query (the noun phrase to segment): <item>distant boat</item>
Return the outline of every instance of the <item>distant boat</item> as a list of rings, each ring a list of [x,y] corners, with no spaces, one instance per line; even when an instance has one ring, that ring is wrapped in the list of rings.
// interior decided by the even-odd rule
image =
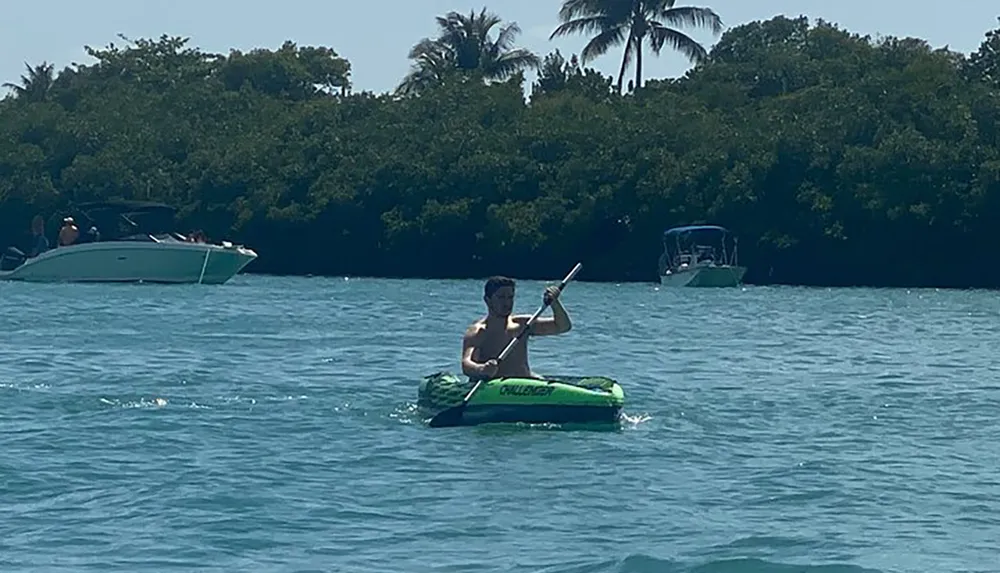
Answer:
[[[667,229],[663,234],[664,252],[660,255],[658,272],[662,286],[708,287],[730,287],[740,285],[747,269],[737,263],[737,248],[738,238],[724,227],[715,225],[691,225]],[[727,239],[732,238],[732,251],[728,250]]]
[[[258,256],[253,250],[224,241],[220,244],[196,242],[172,230],[145,229],[135,220],[166,215],[172,219],[175,211],[172,207],[158,203],[127,201],[85,203],[75,208],[93,225],[80,224],[80,241],[71,245],[52,248],[34,257],[29,257],[14,247],[8,248],[0,258],[0,279],[33,282],[131,282],[220,284],[228,281]],[[99,236],[88,239],[85,229],[96,228]]]

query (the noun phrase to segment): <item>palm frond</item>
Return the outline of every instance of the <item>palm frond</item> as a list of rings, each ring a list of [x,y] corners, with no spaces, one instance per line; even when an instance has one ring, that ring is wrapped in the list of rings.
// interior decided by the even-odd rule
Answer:
[[[598,33],[615,25],[615,23],[609,20],[606,16],[600,15],[583,17],[565,22],[557,27],[550,36],[550,40],[560,36],[582,33]]]
[[[493,43],[499,50],[504,51],[512,49],[514,46],[516,36],[521,33],[521,29],[516,22],[513,22],[502,28],[497,38]]]
[[[559,17],[561,21],[565,22],[585,16],[593,15],[601,12],[601,5],[604,3],[599,0],[566,0],[561,7],[559,13]]]
[[[703,46],[689,36],[675,29],[666,27],[658,22],[652,22],[648,34],[650,46],[658,56],[664,45],[668,45],[688,58],[690,62],[697,63],[703,61],[707,56],[707,52]]]
[[[541,66],[541,61],[539,57],[530,51],[523,49],[517,49],[504,54],[494,61],[490,67],[490,76],[494,78],[503,80],[509,78],[517,72],[526,69],[533,69],[538,70]]]
[[[586,63],[606,53],[609,48],[613,46],[618,46],[626,42],[626,26],[618,26],[603,31],[588,42],[580,53],[581,63]],[[626,59],[630,58],[627,53]]]
[[[635,7],[636,0],[566,0],[560,10],[559,15],[562,22],[586,16],[603,15],[616,22],[623,22],[629,18]]]
[[[709,8],[693,7],[680,7],[676,8],[670,8],[659,12],[654,16],[666,26],[670,26],[675,28],[680,27],[707,28],[715,35],[721,34],[723,26],[722,21],[718,14]]]
[[[484,7],[477,15],[474,11],[470,11],[470,16],[469,21],[474,22],[476,27],[487,30],[503,22],[502,21],[498,14],[489,11]]]
[[[431,56],[429,55],[438,54],[442,52],[444,47],[442,44],[434,40],[425,37],[411,48],[408,54],[408,59],[416,59]]]

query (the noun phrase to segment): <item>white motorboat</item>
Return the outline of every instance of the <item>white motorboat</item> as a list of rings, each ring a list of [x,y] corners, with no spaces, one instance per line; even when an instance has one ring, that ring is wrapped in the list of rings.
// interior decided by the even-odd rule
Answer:
[[[220,244],[197,242],[181,234],[168,230],[143,229],[135,220],[148,216],[174,215],[173,208],[157,203],[119,201],[84,204],[77,207],[98,234],[89,238],[81,227],[80,240],[74,244],[52,248],[31,258],[15,248],[9,248],[0,258],[0,279],[34,282],[132,282],[222,284],[237,274],[258,256],[253,250],[225,241]],[[121,233],[123,221],[127,230]]]
[[[664,251],[659,260],[659,275],[661,285],[668,286],[697,287],[730,287],[740,285],[747,269],[737,263],[737,249],[738,239],[726,228],[715,225],[692,225],[667,229],[663,234]],[[706,244],[702,239],[707,237],[713,237],[719,240],[714,244]],[[726,239],[732,237],[732,251],[728,252]]]

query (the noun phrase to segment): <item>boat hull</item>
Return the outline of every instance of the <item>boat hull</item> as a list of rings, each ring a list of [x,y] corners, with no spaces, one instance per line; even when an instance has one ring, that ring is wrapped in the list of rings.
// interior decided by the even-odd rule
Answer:
[[[13,270],[0,271],[0,279],[30,282],[140,282],[174,284],[198,283],[207,284],[222,284],[238,273],[258,256],[251,250],[236,246],[181,242],[109,241],[82,244],[56,248],[29,259]]]
[[[740,285],[746,272],[746,267],[736,266],[703,266],[701,267],[692,267],[666,273],[660,276],[661,285],[673,287],[731,287]]]
[[[554,379],[504,378],[484,382],[463,410],[462,425],[498,423],[560,424],[578,423],[583,424],[611,424],[619,422],[624,404],[624,392],[618,383],[606,377],[574,377]],[[418,408],[429,417],[449,408],[459,405],[475,383],[446,372],[442,372],[425,377],[418,388]]]

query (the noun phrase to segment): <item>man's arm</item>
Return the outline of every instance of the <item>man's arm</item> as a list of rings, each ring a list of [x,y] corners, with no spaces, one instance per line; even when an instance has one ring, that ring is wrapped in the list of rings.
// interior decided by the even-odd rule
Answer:
[[[482,376],[483,370],[483,365],[475,361],[473,357],[479,338],[479,329],[475,326],[470,326],[467,330],[463,338],[463,342],[462,361],[461,360],[463,374],[471,378],[476,378]]]
[[[572,326],[572,322],[568,314],[557,297],[551,304],[551,308],[553,313],[553,317],[539,317],[532,325],[530,334],[536,336],[543,336],[563,334],[571,330]]]

